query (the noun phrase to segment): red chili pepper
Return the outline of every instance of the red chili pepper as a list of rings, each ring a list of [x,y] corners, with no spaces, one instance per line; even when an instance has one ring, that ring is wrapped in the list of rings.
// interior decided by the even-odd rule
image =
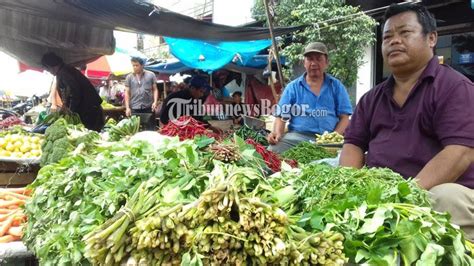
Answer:
[[[202,135],[215,138],[220,139],[218,135],[207,130],[203,123],[200,122],[191,117],[181,117],[176,120],[181,123],[172,123],[174,122],[169,123],[161,129],[160,133],[164,135],[171,136],[179,136],[180,140],[192,139],[198,136]],[[182,124],[178,126],[177,124]]]

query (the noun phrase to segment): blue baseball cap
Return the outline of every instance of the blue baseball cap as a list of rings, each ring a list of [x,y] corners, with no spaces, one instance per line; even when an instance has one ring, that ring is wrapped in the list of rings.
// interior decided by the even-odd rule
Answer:
[[[208,91],[211,89],[212,89],[209,85],[208,83],[203,77],[199,76],[193,76],[189,82],[189,86],[192,87],[197,88],[204,89]]]

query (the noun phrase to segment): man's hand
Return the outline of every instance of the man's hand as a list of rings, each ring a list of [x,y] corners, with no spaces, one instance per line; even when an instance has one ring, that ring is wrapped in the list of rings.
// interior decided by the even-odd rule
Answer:
[[[132,116],[131,115],[131,110],[128,106],[126,109],[125,115],[128,117]]]
[[[267,137],[267,139],[269,143],[269,144],[274,145],[276,144],[281,140],[282,136],[281,134],[273,132],[271,132]]]
[[[151,109],[152,109],[152,112],[155,112],[158,106],[158,102],[153,102]]]

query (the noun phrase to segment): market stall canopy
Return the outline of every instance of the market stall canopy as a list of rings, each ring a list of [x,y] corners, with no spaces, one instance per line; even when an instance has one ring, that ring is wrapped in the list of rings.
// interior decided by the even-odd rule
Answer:
[[[271,41],[269,40],[237,41],[239,42],[221,41],[217,42],[174,38],[169,37],[165,37],[165,40],[170,48],[170,52],[184,64],[189,67],[206,71],[213,71],[221,68],[231,62],[240,62],[245,63],[250,60],[257,53],[271,45]]]
[[[91,61],[101,55],[112,54],[114,50],[113,30],[117,30],[167,36],[178,38],[199,39],[213,41],[237,41],[266,39],[270,38],[268,29],[251,27],[234,27],[215,24],[198,20],[163,9],[143,0],[93,0],[0,0],[0,47],[21,61],[33,67],[39,67],[41,55],[48,51],[53,51],[64,58],[65,62],[71,64],[78,64]],[[302,26],[275,29],[275,35],[281,35],[303,28]]]
[[[54,77],[46,72],[40,72],[32,70],[27,70],[16,75],[9,77],[0,84],[0,90],[5,92],[8,95],[22,97],[30,97],[34,95],[38,96],[42,96],[48,94],[52,85]]]
[[[121,76],[129,73],[133,71],[131,61],[131,57],[138,57],[146,60],[147,57],[139,51],[132,49],[116,48],[114,54],[99,57],[98,59],[92,62],[87,64],[85,74],[88,78],[95,79],[106,79],[112,74],[116,76]]]
[[[256,55],[249,59],[244,62],[240,60],[226,64],[223,68],[239,72],[248,73],[261,72],[268,64],[268,55]],[[182,62],[178,59],[174,58],[159,63],[147,65],[146,64],[145,69],[155,72],[166,74],[174,74],[188,71],[194,68],[187,66]],[[285,58],[280,56],[280,61],[285,65]],[[245,71],[246,68],[250,71]],[[275,62],[275,60],[272,61]]]

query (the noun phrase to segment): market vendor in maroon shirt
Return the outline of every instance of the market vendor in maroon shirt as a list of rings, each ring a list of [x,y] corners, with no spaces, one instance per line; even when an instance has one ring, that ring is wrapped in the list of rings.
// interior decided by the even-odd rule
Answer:
[[[405,4],[400,6],[390,6],[386,12],[383,32],[382,55],[392,74],[389,78],[365,94],[360,101],[345,133],[345,141],[340,160],[340,165],[360,168],[366,165],[370,167],[388,167],[404,176],[416,178],[420,186],[430,191],[435,210],[449,212],[452,217],[452,222],[460,226],[466,233],[469,240],[474,240],[474,84],[468,79],[448,66],[440,65],[433,51],[437,41],[436,23],[434,18],[424,7],[414,4]]]

